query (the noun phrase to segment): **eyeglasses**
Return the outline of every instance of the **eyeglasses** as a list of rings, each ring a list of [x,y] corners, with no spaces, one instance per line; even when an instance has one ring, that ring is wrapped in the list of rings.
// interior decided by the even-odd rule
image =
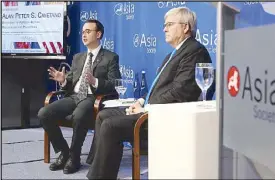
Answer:
[[[91,29],[87,29],[81,32],[82,36],[84,34],[89,34],[93,31],[98,31],[96,30]]]
[[[188,23],[174,22],[168,22],[164,24],[163,27],[164,28],[169,28],[175,24],[186,24]]]

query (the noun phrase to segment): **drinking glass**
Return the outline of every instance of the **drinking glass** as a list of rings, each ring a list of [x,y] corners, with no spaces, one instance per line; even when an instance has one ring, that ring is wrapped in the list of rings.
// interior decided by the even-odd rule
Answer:
[[[195,72],[195,78],[196,82],[202,91],[203,99],[203,101],[206,101],[206,96],[208,88],[210,87],[213,82],[214,78],[214,69],[211,63],[196,63]]]
[[[125,93],[127,89],[127,87],[126,87],[124,82],[123,79],[115,79],[115,88],[117,92],[119,95],[119,100],[123,99]]]

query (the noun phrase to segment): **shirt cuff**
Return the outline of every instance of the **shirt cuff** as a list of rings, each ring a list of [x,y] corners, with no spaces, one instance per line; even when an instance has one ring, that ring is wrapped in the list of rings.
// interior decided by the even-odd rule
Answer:
[[[59,83],[59,84],[61,87],[65,87],[67,83],[67,82],[66,78],[65,81],[63,83]]]
[[[142,108],[141,111],[143,113],[147,112],[146,108]]]
[[[139,98],[137,101],[139,102],[141,106],[143,106],[145,102],[146,101],[142,98]]]
[[[148,112],[149,103],[148,105],[147,103],[143,109],[144,109],[144,112]]]
[[[95,78],[95,84],[91,86],[93,86],[95,88],[99,87],[98,86],[98,78]]]

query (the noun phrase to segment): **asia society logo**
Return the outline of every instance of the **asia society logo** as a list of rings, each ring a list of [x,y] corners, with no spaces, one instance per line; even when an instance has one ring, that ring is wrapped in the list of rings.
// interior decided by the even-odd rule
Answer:
[[[67,1],[67,5],[73,5],[74,3],[74,1]]]
[[[81,11],[80,14],[80,20],[83,22],[87,21],[89,19],[97,19],[97,13],[95,10],[94,13],[91,9],[90,11]]]
[[[105,38],[101,40],[101,45],[102,43],[103,48],[107,49],[113,52],[114,52],[114,41],[109,38],[106,38],[105,36]]]
[[[114,6],[114,13],[119,16],[125,15],[127,21],[128,20],[132,20],[134,19],[135,5],[133,3],[129,2],[124,2],[126,3],[119,3]]]
[[[241,69],[246,72],[242,76],[242,81],[241,79],[239,69],[235,66],[231,66],[228,71],[227,80],[227,87],[229,94],[237,100],[236,96],[240,90],[240,94],[238,100],[244,100],[246,105],[244,108],[250,107],[250,105],[253,105],[252,110],[253,113],[248,114],[253,114],[252,118],[267,121],[271,123],[275,123],[275,113],[274,109],[275,105],[275,83],[274,74],[270,75],[267,69],[261,69],[255,64],[253,68],[249,66]],[[271,66],[267,61],[263,60],[262,64],[267,63],[264,65]],[[268,67],[271,68],[273,67]]]
[[[211,29],[210,31],[206,32],[201,32],[200,29],[197,29],[196,32],[196,37],[195,37],[197,41],[198,41],[206,47],[209,53],[216,53],[217,37],[217,33],[213,30]]]
[[[123,78],[126,84],[130,84],[133,85],[134,79],[134,71],[132,67],[124,65],[120,65],[120,71],[122,78],[122,80]]]
[[[240,90],[241,92],[241,98],[244,99],[246,98],[261,104],[270,104],[274,106],[275,106],[275,79],[272,78],[275,76],[268,75],[268,70],[264,70],[264,72],[263,72],[257,68],[255,68],[257,72],[257,74],[253,74],[251,68],[252,67],[247,66],[244,75],[242,75],[242,81],[239,69],[235,66],[231,66],[228,71],[227,78],[227,88],[229,93],[233,98],[237,95]]]
[[[186,5],[186,2],[185,1],[181,2],[177,2],[169,1],[170,2],[164,1],[159,1],[161,2],[157,2],[159,8],[169,8],[177,6],[181,6]]]
[[[139,34],[135,34],[133,39],[133,43],[135,47],[138,47],[140,43],[140,41]]]
[[[232,97],[235,97],[238,93],[240,89],[240,74],[238,69],[236,68],[238,67],[233,66],[231,68],[230,66],[227,76],[227,86],[229,93]]]
[[[251,5],[258,4],[260,2],[254,1],[246,1],[245,0],[244,5]]]
[[[133,37],[133,43],[134,47],[139,48],[146,48],[148,54],[149,53],[154,53],[152,54],[156,53],[157,39],[155,36],[151,35],[139,34],[135,34]]]

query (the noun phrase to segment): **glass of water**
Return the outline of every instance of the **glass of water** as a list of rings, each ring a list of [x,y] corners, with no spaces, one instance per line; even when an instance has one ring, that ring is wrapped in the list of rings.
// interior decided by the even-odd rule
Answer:
[[[125,93],[127,89],[127,88],[124,83],[123,79],[115,79],[115,88],[117,92],[119,95],[119,100],[123,99]]]
[[[203,101],[206,101],[206,96],[208,88],[210,87],[213,82],[214,78],[214,69],[211,63],[196,63],[195,74],[195,78],[196,82],[202,91]]]

